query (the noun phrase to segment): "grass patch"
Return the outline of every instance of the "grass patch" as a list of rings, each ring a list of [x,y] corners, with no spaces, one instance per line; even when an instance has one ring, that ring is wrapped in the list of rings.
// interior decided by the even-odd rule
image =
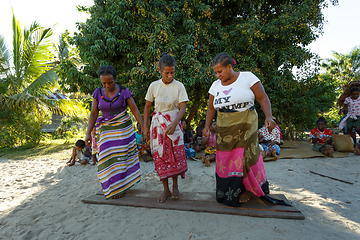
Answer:
[[[83,132],[73,136],[65,139],[46,139],[42,140],[39,144],[33,147],[29,147],[25,146],[16,148],[8,149],[4,149],[0,151],[0,157],[17,160],[20,159],[25,159],[32,158],[38,156],[51,155],[58,152],[74,147],[76,141],[84,138]],[[65,156],[70,158],[70,156]]]

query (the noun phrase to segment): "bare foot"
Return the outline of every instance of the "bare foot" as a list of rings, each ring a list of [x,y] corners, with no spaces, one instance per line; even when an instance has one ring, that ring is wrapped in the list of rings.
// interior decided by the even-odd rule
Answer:
[[[161,195],[157,200],[159,203],[164,203],[167,199],[167,197],[171,195],[171,192],[169,191],[164,191]]]
[[[330,148],[329,153],[328,157],[329,156],[331,158],[333,158],[334,149],[332,148]]]
[[[251,196],[249,191],[245,190],[245,192],[239,196],[239,201],[240,203],[244,203],[248,202],[251,198]]]
[[[205,156],[203,154],[202,158],[202,162],[204,165],[205,161]]]
[[[69,160],[66,164],[67,166],[71,166],[75,165],[75,160]]]
[[[172,198],[175,199],[179,199],[180,198],[180,194],[177,184],[175,187],[173,184],[173,191]]]
[[[272,155],[275,161],[276,159],[277,161],[278,156],[275,148],[273,148],[272,151]]]
[[[325,146],[325,149],[324,154],[327,156],[329,156],[330,146]]]
[[[92,162],[91,165],[96,165],[96,162]]]
[[[210,156],[206,156],[205,159],[205,163],[206,167],[210,167]]]
[[[126,194],[123,193],[118,195],[117,195],[111,198],[112,199],[117,199],[121,198]]]
[[[355,146],[354,150],[355,148],[355,152],[354,155],[360,155],[360,150],[358,146]]]
[[[80,164],[82,165],[86,165],[88,161],[85,159],[81,161]]]

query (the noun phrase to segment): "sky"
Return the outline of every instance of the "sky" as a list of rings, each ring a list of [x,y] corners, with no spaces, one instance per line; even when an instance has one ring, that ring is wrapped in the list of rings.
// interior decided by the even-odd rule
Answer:
[[[77,5],[89,6],[93,4],[93,0],[64,0],[60,1],[50,0],[0,0],[0,19],[1,25],[0,30],[0,34],[4,36],[10,45],[12,40],[12,13],[11,6],[13,9],[16,17],[20,22],[20,26],[30,26],[33,21],[38,21],[43,27],[53,27],[54,35],[55,42],[61,33],[67,28],[71,34],[77,30],[75,22],[84,22],[88,16],[86,13],[81,13],[76,10]],[[329,7],[323,10],[326,22],[323,29],[323,35],[318,38],[315,42],[311,43],[308,47],[311,51],[317,53],[323,59],[328,58],[332,58],[332,50],[341,53],[349,53],[355,47],[360,45],[360,33],[358,25],[358,16],[360,8],[360,0],[339,0],[339,4],[336,6],[329,5]]]

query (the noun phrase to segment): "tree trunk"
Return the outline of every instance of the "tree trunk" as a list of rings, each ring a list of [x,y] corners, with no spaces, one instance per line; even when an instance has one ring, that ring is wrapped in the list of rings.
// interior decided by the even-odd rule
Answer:
[[[288,128],[289,126],[289,131],[290,139],[293,140],[294,140],[293,129],[291,115],[289,118],[289,123]]]

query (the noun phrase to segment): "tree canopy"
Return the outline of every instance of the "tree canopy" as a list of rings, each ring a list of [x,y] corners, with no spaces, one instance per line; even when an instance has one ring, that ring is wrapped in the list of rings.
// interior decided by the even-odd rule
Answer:
[[[350,82],[357,80],[359,80],[360,74],[360,47],[355,47],[348,53],[343,54],[333,51],[333,59],[326,59],[322,62],[322,66],[326,71],[339,85],[344,91]]]
[[[215,78],[210,65],[212,58],[218,53],[226,51],[236,60],[235,70],[252,71],[260,78],[271,100],[275,115],[286,123],[290,121],[283,113],[290,105],[279,96],[288,96],[286,85],[303,86],[305,79],[298,81],[291,71],[295,67],[301,67],[315,57],[306,47],[321,34],[324,20],[321,10],[329,4],[336,4],[338,1],[314,0],[259,0],[253,1],[191,0],[170,1],[166,0],[139,1],[111,0],[94,0],[94,6],[79,9],[90,13],[90,18],[84,23],[78,23],[78,33],[69,41],[79,49],[79,54],[85,65],[79,68],[67,60],[60,64],[61,85],[69,92],[80,91],[91,94],[100,84],[96,72],[101,65],[113,65],[118,71],[118,82],[128,87],[133,93],[139,108],[143,109],[146,90],[151,82],[160,78],[157,68],[157,63],[162,52],[168,52],[174,56],[178,63],[175,78],[184,83],[190,99],[187,110],[188,121],[203,116],[199,110],[205,106],[208,98],[208,90]],[[299,117],[299,121],[305,117],[313,119],[323,110],[317,109],[313,114]],[[311,97],[319,102],[323,102],[321,95]],[[318,78],[320,85],[322,80]],[[326,108],[330,104],[322,106]]]

